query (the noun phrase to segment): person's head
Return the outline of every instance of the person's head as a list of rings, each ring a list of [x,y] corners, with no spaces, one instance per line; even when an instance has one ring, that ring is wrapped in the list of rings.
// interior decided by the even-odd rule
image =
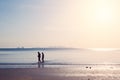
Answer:
[[[40,54],[40,52],[37,53]]]

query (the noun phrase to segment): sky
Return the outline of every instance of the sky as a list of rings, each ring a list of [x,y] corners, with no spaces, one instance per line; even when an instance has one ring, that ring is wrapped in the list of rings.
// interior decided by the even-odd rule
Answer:
[[[0,46],[1,48],[14,47],[22,47],[20,46],[29,47],[65,47],[86,48],[120,48],[120,0],[0,0]]]

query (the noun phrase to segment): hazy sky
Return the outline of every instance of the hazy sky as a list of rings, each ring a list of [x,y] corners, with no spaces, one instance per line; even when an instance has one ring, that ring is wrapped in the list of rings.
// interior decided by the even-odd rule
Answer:
[[[71,47],[88,48],[120,48],[120,0],[0,0],[0,47],[18,47],[22,46],[27,47],[40,47],[59,46]]]

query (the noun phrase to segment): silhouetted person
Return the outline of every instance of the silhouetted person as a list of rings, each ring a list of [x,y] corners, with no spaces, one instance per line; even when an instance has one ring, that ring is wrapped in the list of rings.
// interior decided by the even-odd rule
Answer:
[[[44,53],[42,51],[42,62],[44,62]]]
[[[90,69],[92,68],[90,67],[89,67]]]
[[[39,51],[38,54],[38,62],[42,61],[40,60],[41,56],[40,52]]]

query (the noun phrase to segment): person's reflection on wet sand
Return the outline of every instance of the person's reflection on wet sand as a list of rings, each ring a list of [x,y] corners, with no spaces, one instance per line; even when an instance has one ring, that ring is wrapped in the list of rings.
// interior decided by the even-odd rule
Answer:
[[[88,80],[90,80],[89,77]]]
[[[38,62],[38,68],[44,68],[44,63],[42,63]]]
[[[43,69],[44,67],[44,63],[41,63],[42,67]]]
[[[38,68],[40,68],[40,63],[38,61]]]

